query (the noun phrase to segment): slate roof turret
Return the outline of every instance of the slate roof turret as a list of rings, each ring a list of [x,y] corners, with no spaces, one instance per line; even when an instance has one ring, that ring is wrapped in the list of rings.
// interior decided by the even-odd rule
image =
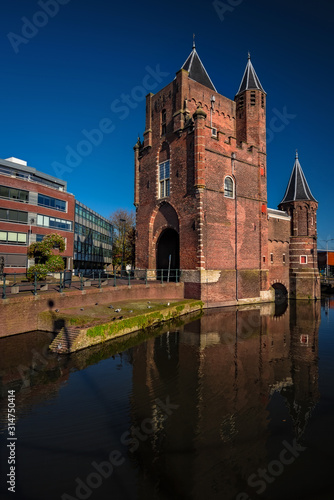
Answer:
[[[217,91],[204,66],[196,50],[195,43],[193,41],[193,47],[191,52],[189,56],[183,65],[181,69],[187,70],[189,74],[189,78],[207,87],[216,92]]]
[[[312,201],[316,202],[316,201],[311,192],[304,174],[298,158],[298,153],[296,150],[295,162],[293,168],[287,188],[285,194],[281,203],[296,201],[301,201],[305,200]]]
[[[248,60],[244,74],[238,91],[236,95],[238,95],[243,92],[247,90],[257,89],[260,90],[266,94],[262,86],[254,68],[252,64],[250,55],[248,52]]]

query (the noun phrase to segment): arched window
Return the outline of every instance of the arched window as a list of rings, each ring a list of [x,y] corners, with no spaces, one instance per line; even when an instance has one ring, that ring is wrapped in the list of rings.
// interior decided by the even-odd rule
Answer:
[[[224,181],[224,195],[225,197],[234,198],[234,183],[232,178],[230,177],[226,177]]]

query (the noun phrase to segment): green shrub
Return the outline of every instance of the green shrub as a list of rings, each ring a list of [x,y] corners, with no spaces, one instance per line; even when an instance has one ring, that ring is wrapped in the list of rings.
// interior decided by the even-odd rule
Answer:
[[[48,259],[45,265],[47,267],[48,271],[53,273],[58,272],[60,272],[64,270],[64,262],[61,256],[59,255],[51,255]]]
[[[44,264],[36,264],[28,269],[27,273],[27,277],[29,281],[34,281],[35,277],[35,273],[37,273],[37,280],[45,280],[48,272],[48,267]]]

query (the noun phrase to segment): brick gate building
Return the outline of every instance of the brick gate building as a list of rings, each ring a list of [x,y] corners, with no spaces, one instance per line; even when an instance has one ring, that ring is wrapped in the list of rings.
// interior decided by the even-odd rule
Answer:
[[[143,144],[139,139],[134,148],[135,154],[136,258],[136,269],[148,270],[149,277],[155,278],[159,269],[180,269],[186,297],[197,297],[213,305],[223,305],[274,300],[274,288],[297,298],[316,298],[320,293],[316,256],[316,217],[317,203],[311,194],[297,157],[285,195],[278,210],[267,209],[266,127],[266,95],[249,57],[239,89],[233,101],[218,93],[203,65],[194,46],[191,53],[173,81],[155,95],[149,94],[146,101],[146,122]]]

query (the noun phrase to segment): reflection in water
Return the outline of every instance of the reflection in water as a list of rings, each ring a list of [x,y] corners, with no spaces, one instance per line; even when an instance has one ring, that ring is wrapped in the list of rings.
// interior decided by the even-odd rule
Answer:
[[[261,498],[294,498],[303,499],[327,498],[312,494],[304,474],[310,468],[316,469],[316,451],[308,446],[308,433],[315,407],[320,398],[318,383],[318,331],[320,323],[320,303],[292,302],[281,314],[270,305],[251,307],[241,309],[229,308],[208,311],[200,318],[160,334],[150,332],[141,342],[132,337],[127,345],[110,343],[61,359],[42,350],[50,340],[37,333],[23,350],[18,348],[19,337],[1,340],[7,353],[0,368],[3,397],[14,385],[17,391],[19,419],[17,430],[24,444],[21,454],[21,476],[18,480],[24,498],[45,499],[60,498],[65,492],[75,498],[75,478],[80,477],[83,482],[94,469],[91,463],[105,461],[111,450],[117,449],[126,460],[99,487],[91,487],[91,499],[118,498],[149,499],[196,499],[211,498],[243,500],[257,498],[259,493],[265,492]],[[289,465],[276,464],[285,444],[302,449]],[[269,467],[271,472],[268,479],[258,480],[258,471]],[[25,366],[28,374],[25,381],[17,366]],[[49,402],[48,414],[39,406],[42,402]],[[55,482],[55,471],[62,472]],[[39,355],[31,356],[33,348]]]
[[[293,437],[301,441],[313,408],[318,400],[318,330],[320,319],[320,302],[306,307],[296,302],[280,317],[267,315],[266,307],[249,310],[211,310],[201,319],[185,326],[183,330],[137,347],[132,353],[133,373],[133,423],[138,426],[149,415],[153,418],[156,408],[155,395],[169,394],[172,402],[180,405],[180,409],[169,417],[163,429],[157,426],[154,433],[142,444],[137,453],[137,459],[142,468],[139,498],[160,498],[161,492],[174,499],[176,491],[179,498],[233,498],[247,486],[248,477],[268,462],[268,445],[272,424],[285,406],[288,410],[287,426],[291,427],[288,434],[291,442]]]

